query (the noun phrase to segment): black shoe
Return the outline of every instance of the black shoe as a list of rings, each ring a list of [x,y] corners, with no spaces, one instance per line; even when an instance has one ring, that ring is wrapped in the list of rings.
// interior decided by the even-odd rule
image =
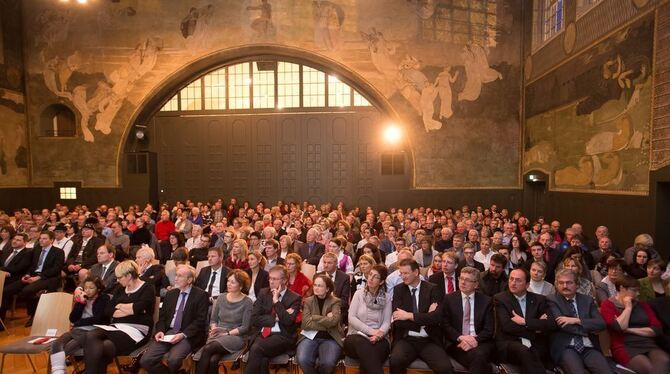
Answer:
[[[31,327],[33,324],[33,317],[30,317],[29,319],[24,326],[25,327]]]

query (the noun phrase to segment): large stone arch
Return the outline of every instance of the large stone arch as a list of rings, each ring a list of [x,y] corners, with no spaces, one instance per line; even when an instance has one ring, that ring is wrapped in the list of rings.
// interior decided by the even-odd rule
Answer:
[[[116,164],[117,180],[121,182],[123,155],[129,140],[133,135],[131,131],[135,125],[147,123],[160,109],[164,103],[177,93],[183,87],[196,78],[220,67],[254,59],[270,58],[293,62],[306,64],[323,71],[337,74],[338,78],[352,87],[362,95],[390,121],[405,127],[402,118],[385,96],[376,88],[359,74],[341,63],[327,57],[308,50],[293,47],[276,45],[262,45],[258,44],[224,49],[211,53],[185,65],[168,75],[150,91],[138,105],[132,116],[124,126],[117,152]],[[403,151],[407,151],[410,177],[410,188],[415,188],[415,159],[412,145],[407,131],[405,131]]]

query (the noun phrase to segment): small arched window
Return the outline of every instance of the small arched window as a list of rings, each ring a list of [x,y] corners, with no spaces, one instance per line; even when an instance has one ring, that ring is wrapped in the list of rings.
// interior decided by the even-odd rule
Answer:
[[[40,136],[45,137],[72,137],[76,136],[75,116],[73,111],[65,105],[59,104],[53,104],[44,109],[40,118]]]

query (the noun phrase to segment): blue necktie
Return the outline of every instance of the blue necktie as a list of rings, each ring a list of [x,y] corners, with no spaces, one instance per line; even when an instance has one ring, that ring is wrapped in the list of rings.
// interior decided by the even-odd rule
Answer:
[[[181,331],[181,327],[183,316],[184,309],[186,298],[187,292],[183,292],[179,295],[181,295],[181,300],[177,309],[174,323],[173,328],[176,331]]]

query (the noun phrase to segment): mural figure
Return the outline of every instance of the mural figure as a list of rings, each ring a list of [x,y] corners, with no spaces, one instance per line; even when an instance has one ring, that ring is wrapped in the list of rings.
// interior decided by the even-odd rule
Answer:
[[[412,106],[420,115],[423,111],[422,98],[421,92],[427,87],[428,80],[424,73],[419,70],[420,66],[419,60],[412,56],[407,55],[403,61],[399,64],[399,78],[396,83],[397,87],[401,94]]]
[[[24,113],[24,97],[19,93],[6,90],[0,90],[0,98],[3,102],[0,105],[0,118],[4,118],[0,123],[0,178],[0,185],[6,186],[13,185],[22,185],[27,183],[27,146],[26,127]],[[4,105],[8,102],[13,105]]]
[[[367,41],[371,57],[372,62],[375,68],[387,78],[395,80],[398,72],[397,65],[392,60],[392,56],[395,55],[397,46],[396,45],[385,40],[383,33],[372,27],[369,33],[360,32],[363,40]]]
[[[252,21],[251,26],[252,30],[254,30],[256,38],[263,39],[267,39],[271,38],[275,36],[275,28],[272,22],[272,8],[270,3],[266,0],[261,0],[261,4],[254,6],[248,6],[245,10],[252,11],[260,11],[260,15]]]
[[[426,132],[433,130],[439,130],[442,126],[442,122],[438,121],[433,118],[434,114],[434,103],[436,98],[438,94],[438,90],[436,89],[436,85],[429,82],[425,80],[423,89],[421,92],[420,103],[421,101],[421,114],[424,125]]]
[[[104,80],[87,84],[78,85],[69,91],[67,85],[73,72],[80,68],[82,59],[77,51],[64,60],[57,56],[46,62],[43,72],[44,82],[47,88],[59,97],[70,100],[81,116],[80,126],[84,139],[89,142],[94,142],[94,136],[89,127],[91,118],[94,118],[94,128],[107,136],[111,131],[111,124],[126,97],[138,80],[153,69],[157,61],[158,53],[162,48],[162,40],[158,38],[149,38],[138,44],[129,58],[128,62],[105,76]],[[93,85],[96,85],[90,98],[88,93]]]
[[[446,119],[450,118],[453,114],[452,103],[452,93],[451,84],[455,82],[459,75],[458,71],[452,75],[450,72],[451,66],[446,65],[436,79],[435,84],[437,85],[441,103],[440,106],[440,119]]]
[[[472,44],[464,47],[461,55],[465,69],[466,77],[465,85],[463,89],[458,95],[458,101],[474,101],[480,96],[482,85],[502,78],[502,74],[489,66],[486,51],[479,45]]]
[[[214,11],[214,7],[212,4],[208,4],[199,8],[194,7],[190,8],[188,15],[182,19],[180,28],[183,38],[187,40],[187,46],[195,50],[201,49],[206,41]]]
[[[330,1],[316,0],[313,3],[314,29],[314,41],[318,48],[330,50],[335,50],[339,48],[341,44],[341,31],[344,20],[344,11],[340,6]]]

